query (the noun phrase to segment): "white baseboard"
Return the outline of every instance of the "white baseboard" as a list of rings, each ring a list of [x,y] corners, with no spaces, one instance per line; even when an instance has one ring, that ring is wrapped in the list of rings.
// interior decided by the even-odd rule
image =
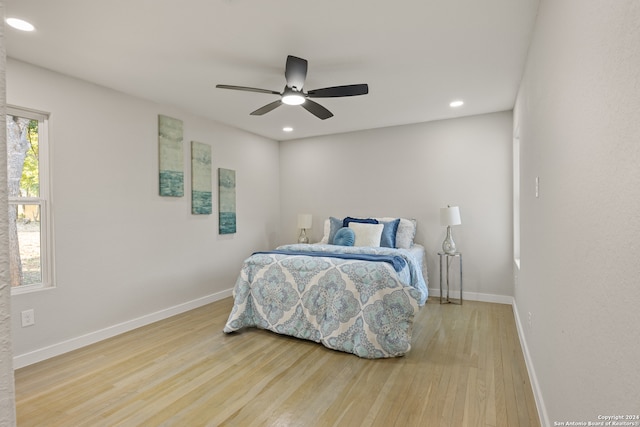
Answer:
[[[232,295],[232,289],[225,290],[155,312],[99,330],[77,337],[20,355],[14,356],[13,361],[14,369],[18,369],[95,343],[129,331],[173,316],[202,306],[228,297]]]
[[[495,303],[506,304],[511,305],[513,301],[513,297],[511,296],[493,294],[489,294],[474,292],[467,292],[463,291],[463,300],[477,301]],[[440,288],[429,288],[429,296],[436,297],[440,298]],[[455,291],[450,291],[450,298],[459,298],[459,290]]]
[[[542,426],[550,426],[550,423],[540,387],[529,351],[524,332],[524,328],[520,318],[515,299],[512,300],[512,306],[516,323],[517,330],[529,376],[531,383],[539,418]]]

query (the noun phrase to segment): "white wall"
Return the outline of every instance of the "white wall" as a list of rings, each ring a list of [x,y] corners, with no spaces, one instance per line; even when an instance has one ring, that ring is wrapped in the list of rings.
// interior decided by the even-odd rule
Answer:
[[[640,234],[640,3],[636,0],[596,1],[570,0],[542,0],[514,115],[514,124],[520,128],[521,160],[521,268],[515,294],[518,317],[522,320],[532,313],[532,326],[523,328],[531,368],[535,371],[536,390],[545,423],[573,421],[598,421],[598,415],[640,414],[638,383],[640,379],[640,247],[638,243]],[[535,176],[540,176],[540,197],[534,198]]]
[[[512,290],[511,154],[512,122],[511,111],[484,115],[284,142],[280,147],[282,221],[283,243],[295,242],[298,234],[296,219],[298,213],[313,213],[312,241],[321,240],[323,219],[332,216],[387,216],[416,218],[419,222],[416,240],[427,248],[430,289],[439,288],[438,261],[437,255],[445,236],[445,228],[439,224],[439,209],[449,204],[460,206],[463,225],[454,227],[453,237],[464,258],[464,285],[469,298],[509,301]]]
[[[14,105],[51,112],[50,127],[55,238],[56,289],[13,296],[12,313],[14,354],[20,363],[30,363],[29,353],[60,344],[91,333],[96,338],[161,317],[182,304],[197,304],[230,294],[242,262],[252,251],[269,248],[276,243],[279,224],[279,143],[206,120],[183,111],[146,101],[10,59],[7,74],[7,102]],[[185,197],[180,198],[158,197],[158,113],[184,120]],[[211,145],[214,189],[214,214],[206,216],[190,214],[190,143],[193,139]],[[234,169],[237,175],[237,234],[222,236],[218,234],[217,205],[217,171],[219,167]],[[34,308],[36,325],[24,328],[20,327],[20,311]],[[101,334],[95,334],[105,328],[112,328]]]

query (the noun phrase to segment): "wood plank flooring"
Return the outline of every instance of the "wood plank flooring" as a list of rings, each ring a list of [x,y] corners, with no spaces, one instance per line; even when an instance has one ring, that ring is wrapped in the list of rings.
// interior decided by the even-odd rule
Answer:
[[[539,426],[534,399],[517,335],[512,308],[507,305],[465,301],[463,306],[441,305],[433,297],[416,317],[411,353],[402,358],[369,360],[327,349],[318,344],[281,336],[264,330],[252,329],[229,335],[221,333],[233,303],[229,298],[78,350],[17,370],[15,375],[18,426],[382,426],[504,426],[512,427]]]

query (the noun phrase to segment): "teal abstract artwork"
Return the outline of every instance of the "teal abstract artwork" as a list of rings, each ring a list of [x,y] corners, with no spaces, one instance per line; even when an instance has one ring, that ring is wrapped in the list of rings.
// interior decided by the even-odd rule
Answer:
[[[212,179],[211,156],[211,148],[209,145],[193,141],[191,142],[192,182],[192,214],[205,215],[212,214]]]
[[[236,175],[234,170],[219,168],[218,170],[219,186],[219,234],[231,234],[236,233]]]
[[[183,124],[181,120],[172,118],[167,116],[159,115],[158,120],[159,165],[159,190],[160,196],[181,197],[184,195],[183,141]]]

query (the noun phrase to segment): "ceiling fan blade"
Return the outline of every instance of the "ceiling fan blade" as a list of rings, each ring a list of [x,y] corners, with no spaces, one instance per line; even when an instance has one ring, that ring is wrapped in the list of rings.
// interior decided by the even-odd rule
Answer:
[[[280,95],[280,93],[275,91],[264,89],[255,88],[249,87],[239,86],[227,85],[219,84],[215,86],[218,88],[236,90],[262,93]]]
[[[307,60],[293,56],[289,55],[287,58],[285,70],[285,76],[287,83],[287,87],[291,88],[295,88],[297,91],[301,91],[306,79],[308,64]]]
[[[308,99],[301,105],[301,106],[314,115],[319,118],[323,120],[327,119],[333,116],[333,114],[329,110],[317,103]]]
[[[283,104],[281,100],[277,100],[262,107],[249,114],[252,115],[263,115],[273,110]]]
[[[349,85],[330,87],[312,90],[308,91],[307,95],[310,97],[317,98],[342,97],[363,95],[368,93],[368,84],[356,84],[354,85]]]

